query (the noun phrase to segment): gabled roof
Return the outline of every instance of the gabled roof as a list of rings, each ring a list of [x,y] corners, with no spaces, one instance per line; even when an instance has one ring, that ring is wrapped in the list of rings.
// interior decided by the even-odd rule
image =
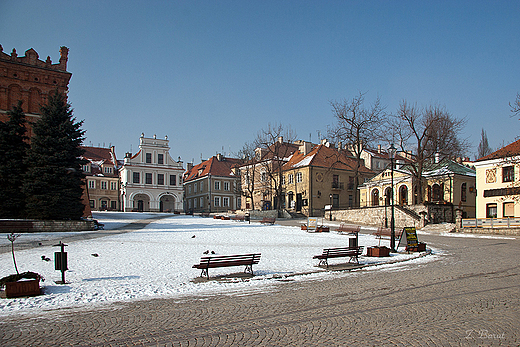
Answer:
[[[520,140],[518,140],[514,142],[488,155],[484,157],[477,160],[476,162],[495,159],[499,159],[517,156],[520,155]]]
[[[295,168],[309,166],[354,171],[356,166],[356,160],[348,156],[351,153],[344,151],[340,151],[336,148],[332,148],[323,144],[313,146],[310,152],[306,155],[299,151],[295,152],[284,166],[284,170],[294,169]],[[361,163],[359,170],[360,173],[373,174],[373,171],[367,168]]]
[[[222,157],[219,161],[216,155],[209,159],[194,166],[189,170],[184,173],[184,182],[204,177],[210,174],[213,176],[226,177],[236,177],[233,170],[234,168],[239,166],[243,162],[239,159],[235,158]]]
[[[85,159],[92,161],[104,161],[104,163],[113,165],[116,163],[114,163],[111,151],[109,148],[105,148],[93,147],[82,146],[81,148],[83,148],[85,152],[82,156]]]

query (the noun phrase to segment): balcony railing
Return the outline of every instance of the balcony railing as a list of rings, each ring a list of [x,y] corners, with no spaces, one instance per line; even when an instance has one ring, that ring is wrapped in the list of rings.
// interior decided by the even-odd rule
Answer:
[[[342,182],[332,182],[332,186],[331,184],[332,189],[344,189],[344,183]]]

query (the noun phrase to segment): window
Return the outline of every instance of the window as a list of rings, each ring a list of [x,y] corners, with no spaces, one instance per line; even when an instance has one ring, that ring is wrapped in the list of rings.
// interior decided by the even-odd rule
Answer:
[[[294,176],[293,174],[289,174],[288,177],[288,182],[289,184],[293,184],[294,182]]]
[[[227,197],[223,197],[223,205],[224,207],[228,207],[229,205],[229,198]]]
[[[152,174],[150,173],[146,173],[145,176],[145,183],[148,184],[152,184]]]
[[[466,202],[467,198],[467,184],[465,183],[463,183],[461,187],[461,201]]]
[[[514,167],[512,166],[502,167],[502,176],[503,182],[513,182],[514,180]]]
[[[286,180],[285,176],[282,176],[282,185],[285,185],[286,184]]]
[[[229,191],[229,182],[225,182],[223,183],[224,189],[225,191]]]
[[[200,199],[200,207],[203,208],[204,206],[204,199],[202,196]]]
[[[117,201],[112,201],[110,202],[111,208],[112,209],[114,210],[117,209]]]
[[[90,208],[93,208],[91,209],[95,208],[95,200],[89,200]]]
[[[503,216],[504,218],[509,217],[514,217],[514,202],[506,202],[504,203],[503,204]]]
[[[261,175],[261,180],[262,182],[266,182],[267,180],[267,176],[266,172],[262,172]]]
[[[106,200],[102,200],[101,203],[101,208],[102,210],[106,210],[108,206],[108,202]]]
[[[108,181],[101,181],[101,189],[106,190],[108,185],[107,182]]]
[[[158,164],[164,164],[164,155],[162,154],[158,154]]]
[[[140,173],[138,172],[134,172],[133,175],[133,183],[139,184],[140,182]]]
[[[215,197],[214,200],[214,205],[215,207],[219,207],[220,205],[220,197]]]
[[[200,190],[202,193],[204,185],[202,181],[200,183]]]
[[[87,165],[83,165],[83,171],[86,172],[90,172],[90,167],[87,163]]]
[[[89,180],[88,183],[88,188],[91,189],[95,189],[95,187],[96,185],[94,180]]]
[[[170,184],[171,186],[175,186],[176,184],[176,175],[170,175]]]
[[[113,170],[112,171],[112,167],[104,167],[104,173],[111,174],[112,174]]]
[[[190,185],[188,185],[188,193],[191,194],[192,190],[192,186]]]
[[[220,190],[220,181],[215,181],[214,184],[214,189],[216,190]]]
[[[301,178],[303,177],[301,172],[298,172],[296,175],[296,181],[297,183],[301,183],[303,179]]]
[[[197,208],[197,199],[194,199],[193,202],[193,207],[196,208]]]
[[[333,204],[333,208],[339,208],[339,195],[337,194],[333,194],[332,202]]]
[[[164,185],[164,174],[158,174],[157,177],[157,184],[160,185]]]
[[[111,182],[111,190],[117,190],[118,186],[117,188],[117,182]]]
[[[497,204],[495,203],[490,203],[486,205],[486,218],[497,218]]]
[[[152,161],[152,154],[150,153],[146,153],[146,163],[151,163]]]

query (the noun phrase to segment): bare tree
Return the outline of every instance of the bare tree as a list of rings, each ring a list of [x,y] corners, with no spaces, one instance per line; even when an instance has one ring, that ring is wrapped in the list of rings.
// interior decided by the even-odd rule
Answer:
[[[357,189],[360,182],[360,168],[363,164],[361,157],[363,150],[368,148],[373,147],[375,141],[380,138],[381,131],[381,127],[386,116],[379,95],[373,104],[367,107],[364,106],[365,93],[361,93],[350,100],[346,100],[330,102],[333,114],[337,122],[329,131],[329,135],[333,140],[341,143],[347,145],[349,150],[355,158],[357,163],[354,169],[354,197],[354,206],[359,206],[359,193]]]
[[[424,191],[422,175],[425,164],[435,160],[439,161],[445,158],[454,158],[461,155],[469,148],[466,140],[459,138],[462,131],[467,120],[463,119],[457,119],[444,108],[437,105],[429,106],[422,109],[418,108],[416,104],[410,105],[404,100],[400,103],[398,111],[391,123],[391,127],[394,131],[393,135],[398,147],[403,151],[405,151],[411,148],[413,153],[414,165],[407,166],[413,178],[414,184],[417,188],[416,202],[421,203],[424,201]]]
[[[509,104],[512,113],[512,117],[520,117],[520,93],[517,93],[516,100],[511,104],[510,102]]]
[[[491,147],[489,145],[487,135],[483,128],[481,134],[481,139],[477,149],[477,158],[475,159],[479,159],[484,157],[492,153],[493,151]]]
[[[260,182],[263,186],[264,190],[272,197],[274,206],[272,206],[280,212],[283,207],[284,198],[283,177],[283,166],[287,161],[291,154],[297,150],[298,146],[292,143],[296,140],[296,135],[291,129],[280,124],[269,124],[267,128],[259,131],[254,142],[256,159],[258,163],[257,168],[261,169],[260,176]]]
[[[244,144],[242,149],[238,152],[237,156],[244,161],[244,165],[240,167],[241,175],[241,195],[250,200],[252,204],[250,208],[254,210],[255,208],[254,203],[255,181],[258,162],[255,153],[255,147],[252,142],[248,142]]]

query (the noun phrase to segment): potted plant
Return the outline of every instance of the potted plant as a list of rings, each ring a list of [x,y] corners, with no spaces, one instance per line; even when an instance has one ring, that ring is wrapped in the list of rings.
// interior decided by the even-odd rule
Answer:
[[[11,243],[12,255],[16,273],[2,278],[0,278],[0,288],[5,288],[5,294],[7,298],[12,298],[16,297],[41,295],[39,284],[40,280],[44,280],[42,276],[37,273],[26,271],[28,272],[19,273],[16,262],[14,248],[14,241],[21,235],[12,233],[6,236]]]

